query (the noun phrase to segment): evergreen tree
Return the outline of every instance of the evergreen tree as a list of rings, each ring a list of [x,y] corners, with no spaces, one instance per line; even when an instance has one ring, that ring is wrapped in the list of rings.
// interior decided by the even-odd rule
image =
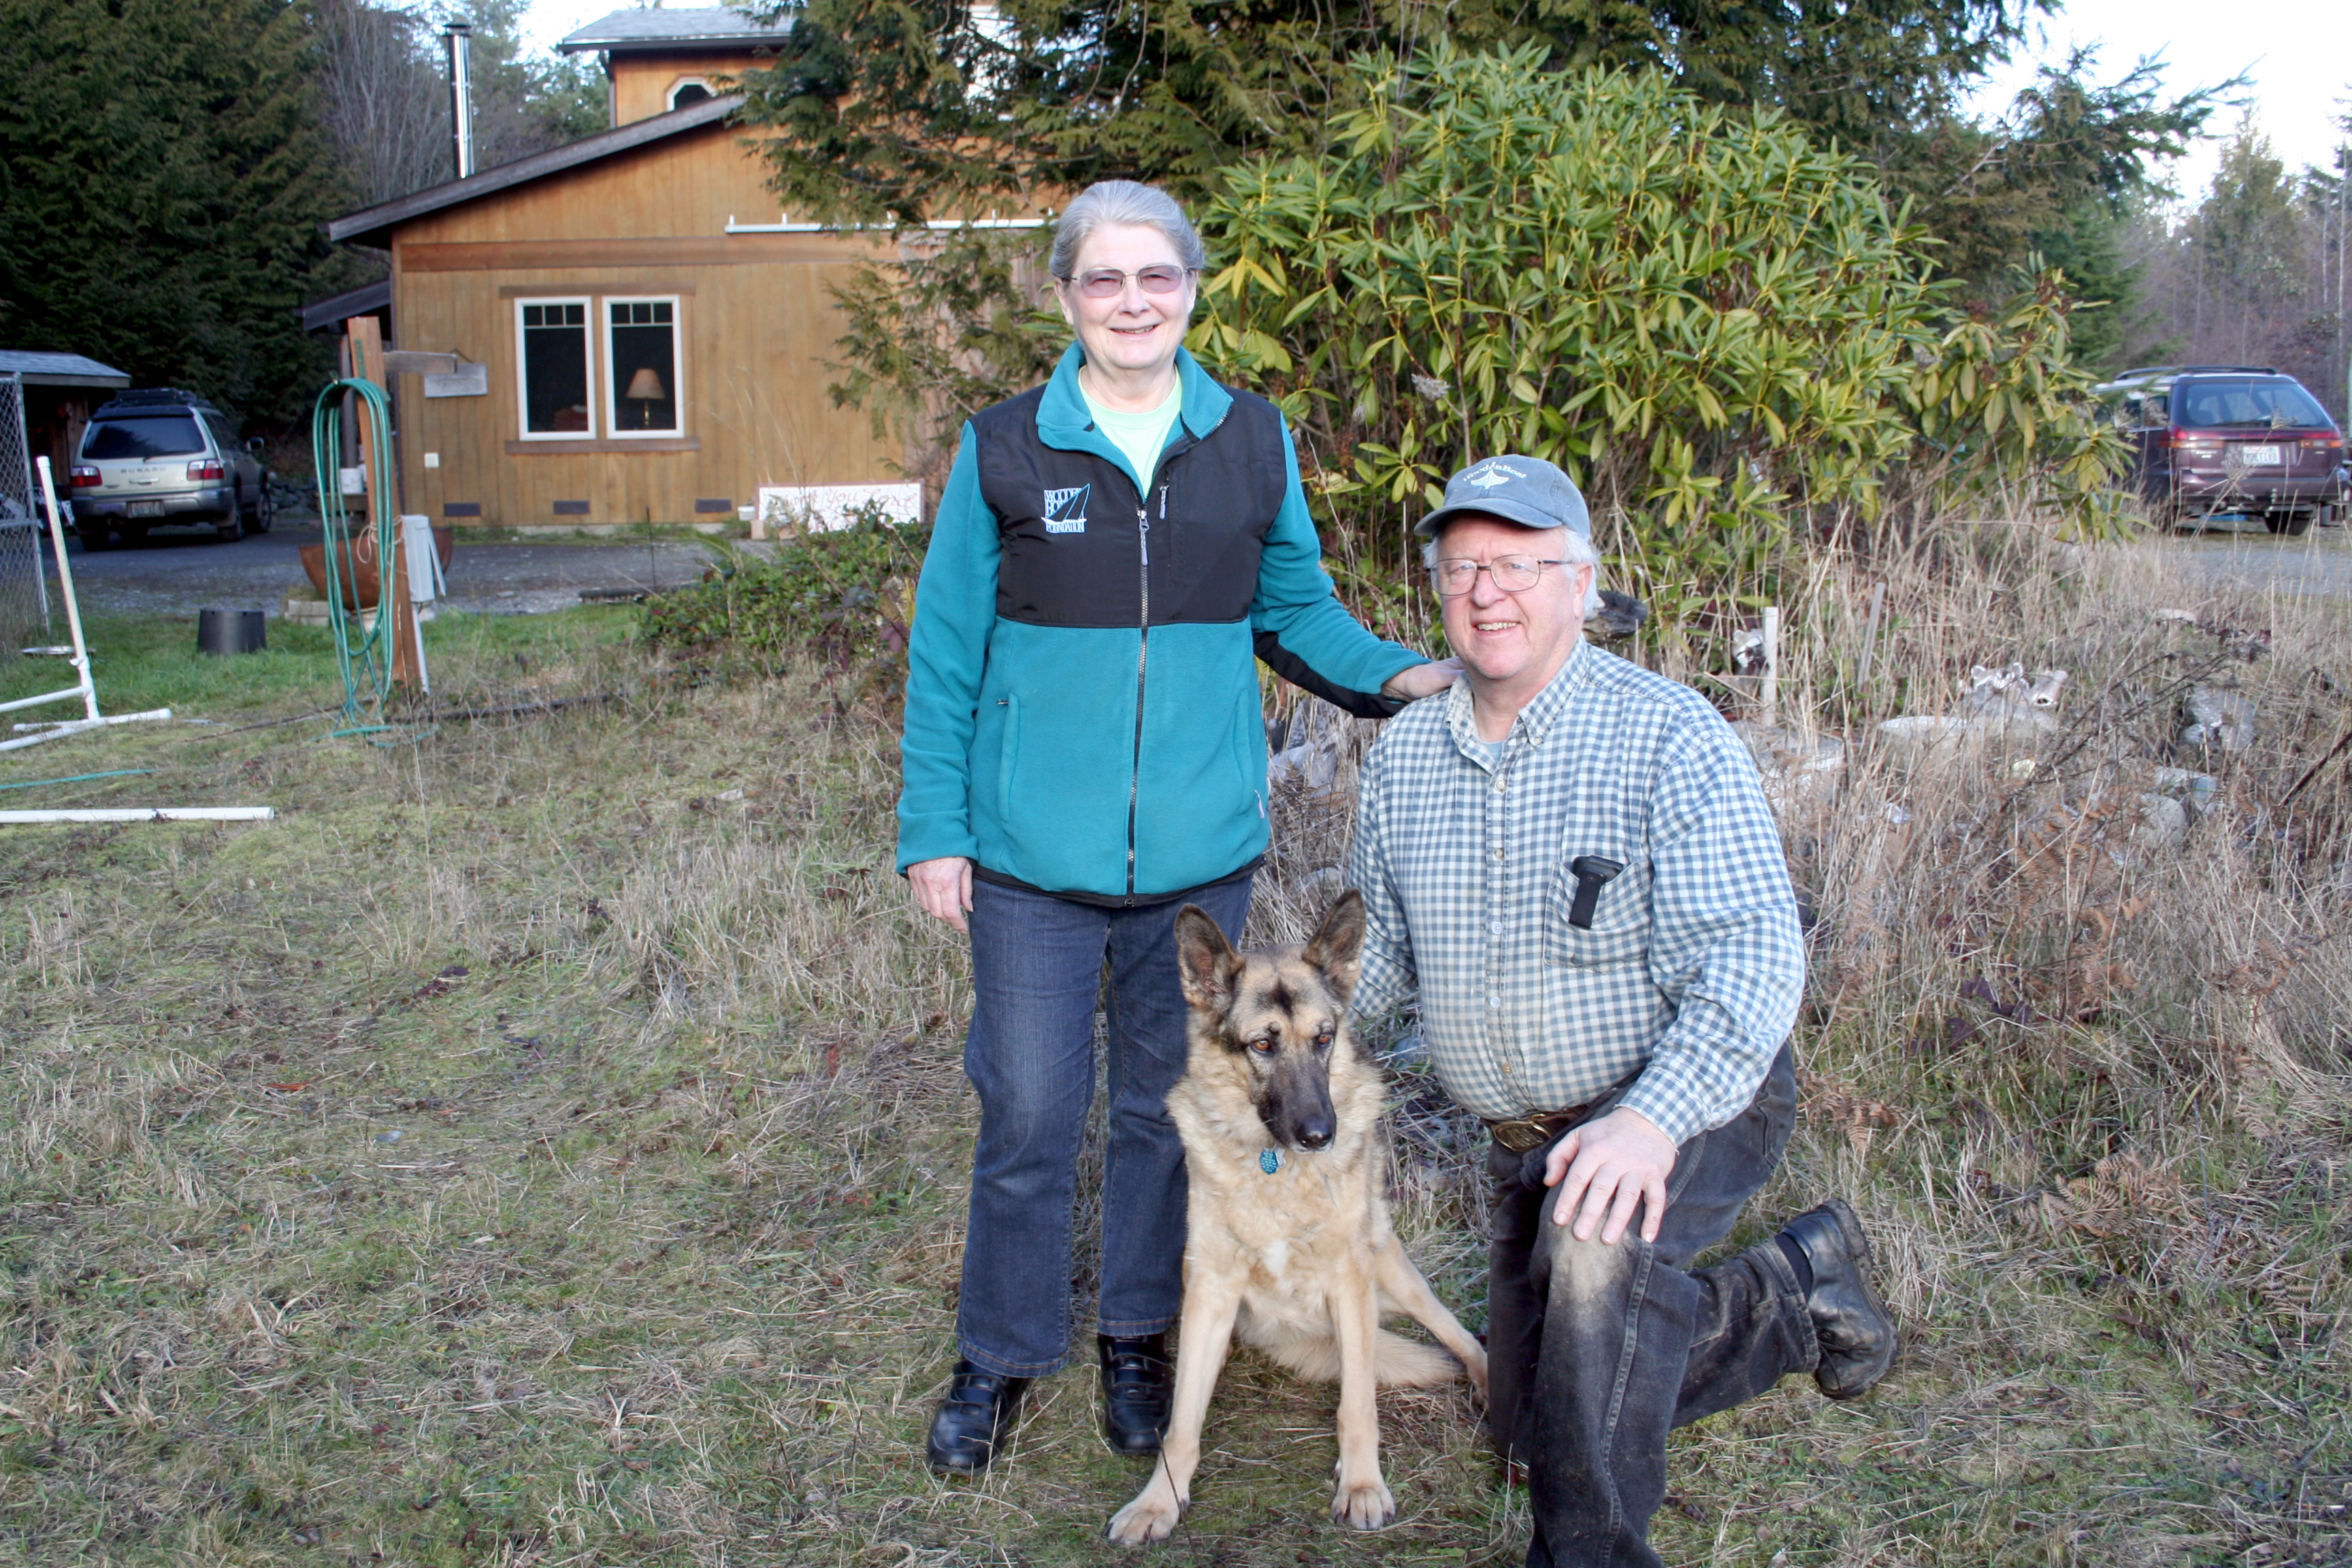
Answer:
[[[83,353],[122,367],[140,384],[184,384],[250,416],[290,424],[330,364],[299,327],[299,303],[352,278],[352,263],[331,254],[318,226],[348,199],[312,94],[313,38],[305,11],[286,0],[0,0],[0,27],[12,41],[0,62],[0,342],[13,347]]]
[[[1074,187],[1110,174],[1152,179],[1190,196],[1206,194],[1217,172],[1249,153],[1319,153],[1360,78],[1341,68],[1354,55],[1403,58],[1441,36],[1467,49],[1543,45],[1556,70],[1598,63],[1658,69],[1708,102],[1780,109],[1825,140],[1874,154],[1893,128],[1927,122],[1949,108],[1956,86],[1984,68],[2049,0],[1538,0],[1533,6],[1475,0],[1441,6],[1406,0],[1335,8],[1312,0],[768,0],[766,19],[791,23],[772,69],[751,74],[745,120],[780,131],[772,153],[787,208],[824,217],[913,221],[945,206]]]

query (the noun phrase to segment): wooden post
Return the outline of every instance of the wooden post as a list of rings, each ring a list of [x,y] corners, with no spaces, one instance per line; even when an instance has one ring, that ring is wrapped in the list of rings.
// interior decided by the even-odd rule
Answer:
[[[1764,608],[1762,621],[1762,647],[1763,661],[1760,687],[1760,724],[1768,731],[1776,727],[1778,722],[1779,648],[1780,615],[1778,605]]]
[[[392,616],[393,683],[420,690],[424,682],[416,657],[416,627],[405,582],[404,552],[398,530],[400,514],[397,471],[392,472],[392,494],[373,495],[377,468],[372,421],[362,419],[359,424],[362,487],[368,493],[368,514],[373,531],[381,539],[378,519],[389,518],[393,524],[393,542],[388,552],[380,552],[378,616]],[[385,367],[380,325],[372,315],[352,317],[348,323],[352,377],[372,381],[389,391],[391,383]],[[384,454],[387,469],[391,468],[393,455]]]

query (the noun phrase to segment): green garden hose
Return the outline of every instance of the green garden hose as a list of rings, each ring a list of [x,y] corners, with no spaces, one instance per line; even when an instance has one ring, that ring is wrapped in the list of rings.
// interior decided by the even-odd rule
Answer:
[[[342,735],[379,731],[394,673],[393,643],[396,617],[389,612],[399,531],[391,499],[394,495],[388,395],[383,386],[366,379],[341,379],[331,383],[320,393],[314,409],[312,439],[324,547],[324,572],[331,630],[345,689]],[[356,578],[355,537],[341,487],[340,464],[343,395],[355,394],[370,423],[368,448],[375,468],[369,489],[379,579],[378,611],[371,628],[360,610],[346,608],[346,592],[352,605],[359,604],[356,580],[346,588],[345,574]],[[374,724],[361,725],[362,692],[372,700]]]

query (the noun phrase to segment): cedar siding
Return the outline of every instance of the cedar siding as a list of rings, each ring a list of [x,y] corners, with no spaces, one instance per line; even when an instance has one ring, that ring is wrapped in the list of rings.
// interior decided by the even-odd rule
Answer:
[[[856,261],[887,254],[887,242],[850,233],[727,234],[728,222],[775,223],[775,198],[763,186],[765,165],[743,133],[708,116],[682,110],[677,133],[596,155],[524,181],[371,225],[362,242],[390,241],[395,347],[452,353],[487,367],[488,395],[426,397],[419,376],[394,378],[403,509],[479,524],[517,526],[730,521],[761,485],[879,483],[898,480],[897,443],[876,438],[863,412],[835,407],[827,390],[843,322],[827,289],[846,280]],[[524,440],[519,372],[519,300],[539,297],[588,300],[595,431],[578,438]],[[621,388],[605,386],[604,300],[617,297],[671,300],[676,315],[680,433],[657,438],[615,437],[605,412]]]

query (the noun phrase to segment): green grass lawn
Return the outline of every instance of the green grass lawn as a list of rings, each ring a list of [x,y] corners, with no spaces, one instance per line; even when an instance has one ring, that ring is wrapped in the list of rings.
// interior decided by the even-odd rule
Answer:
[[[968,979],[961,948],[911,915],[889,867],[897,751],[889,718],[849,701],[864,677],[730,677],[646,657],[626,608],[538,618],[446,617],[427,629],[446,696],[481,707],[618,692],[598,705],[337,738],[330,718],[245,730],[340,700],[322,635],[273,624],[267,655],[202,661],[187,618],[94,624],[104,702],[217,721],[128,728],[0,757],[0,783],[131,766],[152,775],[0,795],[0,802],[273,804],[276,823],[0,829],[0,1563],[1081,1565],[1110,1559],[1098,1531],[1147,1474],[1099,1445],[1087,1370],[1042,1383],[1009,1460],[980,1483],[941,1481],[920,1465],[921,1429],[947,1376],[974,1107],[958,1068]],[[2125,1018],[2024,1029],[1988,1019],[1972,1046],[1916,1050],[1885,1017],[1982,1012],[1894,963],[1803,1025],[1809,1109],[1759,1215],[1847,1193],[1872,1220],[1908,1337],[1905,1365],[1873,1399],[1840,1407],[1801,1383],[1678,1434],[1657,1543],[1674,1565],[2319,1563],[2347,1562],[2346,1223],[2352,1142],[2328,1079],[2215,1068],[2226,1047]],[[1402,1521],[1379,1536],[1349,1537],[1328,1521],[1334,1395],[1242,1355],[1219,1389],[1192,1512],[1150,1562],[1220,1568],[1517,1563],[1526,1500],[1499,1485],[1462,1388],[1383,1396],[1384,1462]],[[1483,1324],[1477,1137],[1424,1075],[1400,1077],[1396,1214],[1409,1248],[1472,1328]],[[1287,919],[1342,828],[1324,807],[1285,796],[1260,917]],[[1945,965],[1955,881],[1927,873],[1899,893]],[[37,689],[58,661],[0,666],[0,694]]]

